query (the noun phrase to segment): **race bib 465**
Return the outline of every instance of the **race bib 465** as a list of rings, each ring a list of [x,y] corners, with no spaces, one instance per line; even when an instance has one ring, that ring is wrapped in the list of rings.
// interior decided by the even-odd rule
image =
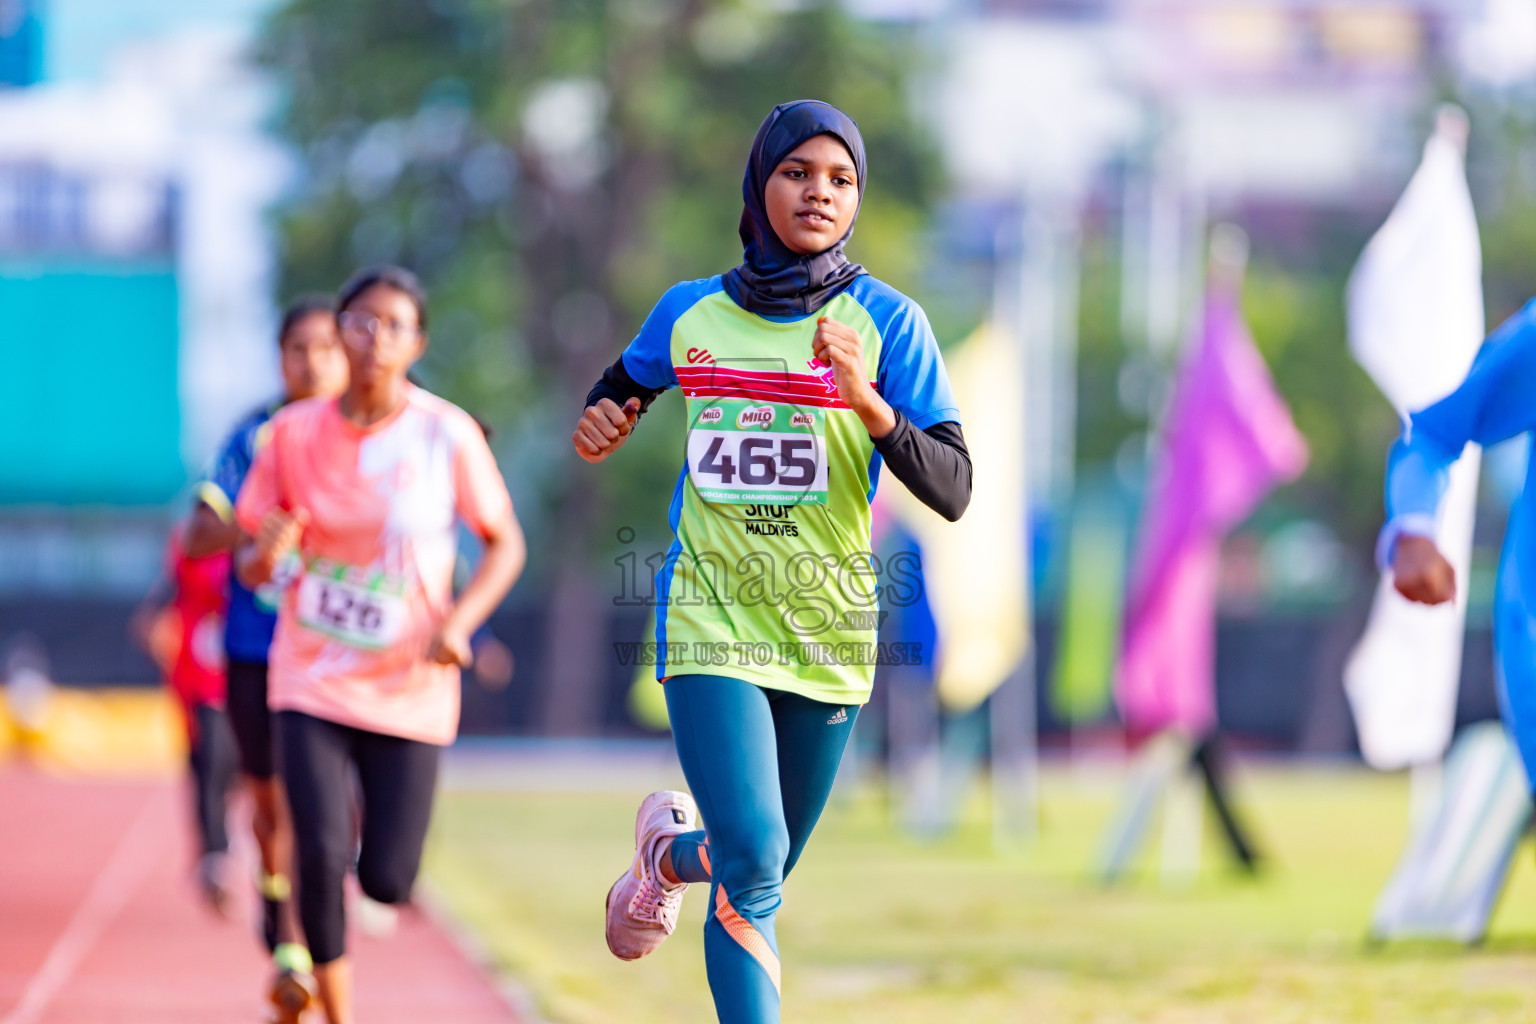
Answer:
[[[697,407],[688,433],[687,456],[689,476],[701,497],[710,502],[728,504],[827,505],[828,478],[825,435],[826,409],[802,408],[789,404],[722,398]]]

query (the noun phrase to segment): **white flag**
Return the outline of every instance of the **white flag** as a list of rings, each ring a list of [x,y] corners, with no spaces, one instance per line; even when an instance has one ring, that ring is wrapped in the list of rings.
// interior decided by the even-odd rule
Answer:
[[[1480,243],[1465,173],[1462,144],[1455,138],[1459,113],[1441,117],[1441,127],[1425,146],[1423,161],[1391,214],[1367,246],[1351,276],[1346,297],[1352,353],[1404,418],[1450,393],[1463,381],[1484,335]],[[1452,736],[1461,663],[1467,589],[1480,452],[1471,446],[1451,472],[1435,542],[1454,567],[1458,585],[1455,603],[1432,607],[1411,603],[1393,590],[1389,574],[1381,579],[1366,629],[1345,667],[1344,680],[1366,760],[1380,770],[1394,769],[1441,759]]]

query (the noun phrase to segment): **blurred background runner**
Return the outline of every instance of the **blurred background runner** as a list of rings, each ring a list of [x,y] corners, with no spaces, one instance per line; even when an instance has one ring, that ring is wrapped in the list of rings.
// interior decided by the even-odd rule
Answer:
[[[167,546],[164,579],[153,589],[133,619],[134,636],[161,668],[166,685],[176,697],[185,722],[191,779],[193,820],[199,841],[198,883],[210,907],[223,914],[229,901],[229,865],[228,800],[235,781],[238,760],[226,710],[226,685],[223,637],[231,559],[226,551],[194,557],[186,553],[179,530]]]
[[[283,589],[298,568],[291,564],[283,566],[273,581],[255,590],[245,587],[233,572],[229,577],[229,611],[223,642],[228,668],[228,718],[238,745],[240,770],[252,801],[252,827],[260,857],[257,885],[261,903],[261,938],[274,961],[270,999],[281,1008],[307,1005],[313,987],[310,958],[300,932],[292,898],[292,827],[281,786],[277,779],[276,751],[267,699],[268,657]],[[282,396],[257,408],[240,422],[219,450],[207,479],[199,483],[187,535],[188,550],[196,554],[233,551],[243,535],[234,518],[234,502],[255,457],[270,435],[270,417],[284,405],[311,397],[336,395],[346,386],[347,368],[336,329],[332,297],[312,294],[289,304],[282,317],[277,335],[278,361],[284,390]]]

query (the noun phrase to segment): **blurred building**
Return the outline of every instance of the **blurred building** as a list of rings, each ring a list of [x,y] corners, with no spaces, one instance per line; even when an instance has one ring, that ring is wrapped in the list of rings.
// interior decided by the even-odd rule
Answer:
[[[276,391],[273,241],[263,217],[292,173],[281,152],[262,133],[271,93],[243,59],[255,19],[199,18],[195,4],[123,0],[106,5],[69,0],[0,0],[0,132],[0,341],[7,371],[0,379],[0,601],[0,634],[23,627],[49,635],[49,618],[98,601],[116,608],[141,596],[158,574],[170,519],[185,509],[188,482],[201,472],[220,437],[241,414]]]
[[[43,52],[42,21],[39,6],[40,0],[0,0],[0,86],[25,86],[35,84],[42,76]]]

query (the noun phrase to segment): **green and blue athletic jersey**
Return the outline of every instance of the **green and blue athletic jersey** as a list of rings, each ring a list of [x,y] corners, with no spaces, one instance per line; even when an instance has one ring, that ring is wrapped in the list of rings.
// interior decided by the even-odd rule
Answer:
[[[873,277],[863,274],[812,316],[770,319],[742,309],[722,289],[720,276],[678,284],[667,291],[622,356],[624,368],[637,384],[650,389],[680,388],[685,396],[688,436],[668,519],[676,537],[657,575],[657,678],[686,673],[724,674],[834,704],[861,704],[869,698],[875,664],[885,656],[876,643],[880,589],[887,586],[911,587],[916,581],[888,573],[871,551],[870,510],[882,463],[857,414],[840,401],[830,368],[816,363],[811,348],[819,317],[829,317],[855,328],[861,336],[869,379],[887,402],[920,430],[960,418],[935,337],[919,305]]]
[[[277,401],[257,409],[238,423],[217,454],[206,479],[197,486],[197,497],[227,523],[232,523],[234,504],[257,451],[266,440],[269,420],[284,404]],[[258,595],[242,585],[232,571],[229,575],[229,599],[225,631],[225,652],[231,660],[266,664],[276,625],[275,595]]]

